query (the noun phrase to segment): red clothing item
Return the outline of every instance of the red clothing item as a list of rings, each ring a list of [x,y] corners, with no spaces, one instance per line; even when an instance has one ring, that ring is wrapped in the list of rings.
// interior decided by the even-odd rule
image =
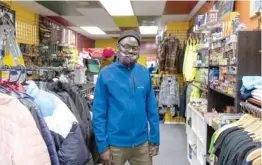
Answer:
[[[115,53],[114,49],[107,47],[109,48],[105,48],[103,51],[103,52],[102,56],[105,57],[112,57]]]
[[[6,80],[2,80],[0,83],[0,85],[4,84],[8,84],[5,86],[4,87],[4,88],[10,91],[17,91],[24,92],[25,90],[22,84],[20,83],[16,83],[16,84],[9,82]]]

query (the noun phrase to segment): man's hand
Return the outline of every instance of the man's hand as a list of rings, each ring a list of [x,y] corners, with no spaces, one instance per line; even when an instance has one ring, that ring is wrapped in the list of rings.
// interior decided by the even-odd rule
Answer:
[[[100,154],[100,158],[103,165],[112,165],[113,160],[112,159],[112,155],[110,151],[110,149],[107,149],[104,153]]]
[[[149,144],[149,152],[151,157],[157,156],[159,153],[159,146],[153,145],[154,144]]]

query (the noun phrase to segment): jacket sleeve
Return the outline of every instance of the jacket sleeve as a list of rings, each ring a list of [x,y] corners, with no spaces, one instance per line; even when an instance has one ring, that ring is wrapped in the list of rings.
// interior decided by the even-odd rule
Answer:
[[[155,145],[160,145],[160,140],[159,123],[159,117],[157,104],[155,96],[153,87],[152,86],[152,81],[150,76],[149,75],[150,81],[150,86],[149,91],[147,95],[146,102],[146,107],[148,119],[150,127],[149,140],[149,142]]]
[[[108,147],[107,136],[106,128],[107,120],[107,103],[108,105],[107,96],[107,91],[102,75],[102,71],[99,76],[96,84],[94,97],[93,112],[93,128],[99,153],[103,153]]]

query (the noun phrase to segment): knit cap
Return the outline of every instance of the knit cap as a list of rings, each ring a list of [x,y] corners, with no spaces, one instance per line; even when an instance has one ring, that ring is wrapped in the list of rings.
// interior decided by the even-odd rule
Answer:
[[[141,39],[141,37],[139,33],[133,30],[125,30],[127,31],[123,31],[120,35],[118,42],[118,43],[123,39],[127,37],[133,37],[137,40],[139,45],[140,45]]]

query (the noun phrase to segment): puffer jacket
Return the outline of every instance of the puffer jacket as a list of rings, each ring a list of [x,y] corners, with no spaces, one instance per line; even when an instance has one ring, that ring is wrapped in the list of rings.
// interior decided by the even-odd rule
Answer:
[[[77,86],[70,87],[69,84],[63,83],[59,81],[50,84],[46,84],[47,89],[51,91],[56,93],[70,109],[77,119],[81,127],[82,133],[83,133],[85,142],[86,142],[87,148],[91,153],[90,155],[89,153],[89,164],[87,165],[91,165],[94,164],[93,158],[97,157],[97,151],[94,140],[93,135],[91,121],[91,117],[89,109],[87,104],[87,100],[79,94]]]
[[[73,125],[75,124],[79,125],[75,117],[65,104],[59,98],[52,94],[44,91],[40,90],[33,81],[27,81],[29,85],[25,87],[26,93],[32,97],[34,102],[40,107],[41,112],[43,115],[48,127],[50,130],[53,136],[58,154],[58,157],[61,165],[83,165],[81,164],[72,164],[69,162],[83,162],[83,164],[88,161],[88,154],[84,154],[87,152],[83,138],[83,135],[81,131],[76,131],[72,132]],[[78,154],[73,154],[80,148],[84,147],[85,152],[82,152]],[[69,138],[68,136],[72,137],[71,133],[74,134],[75,139]],[[63,160],[70,160],[66,164]]]
[[[164,106],[171,107],[175,105],[179,106],[180,103],[179,98],[179,85],[175,77],[164,77],[162,82],[161,84],[159,98],[159,104],[160,106]]]
[[[4,94],[0,93],[0,147],[0,164],[3,165],[51,165],[50,159],[46,145],[40,133],[32,116],[28,110],[19,100],[14,97]]]
[[[31,97],[24,93],[20,93],[20,95],[19,99],[21,103],[26,106],[31,113],[36,123],[38,128],[40,131],[48,149],[49,154],[52,165],[60,165],[58,158],[58,156],[55,145],[54,140],[50,131],[48,128],[43,116],[42,115],[40,110],[38,106],[33,102]]]
[[[59,158],[61,165],[84,165],[87,161],[86,157],[88,156],[88,152],[82,142],[84,141],[83,136],[78,136],[81,134],[81,130],[79,125],[78,123],[74,123],[68,135],[61,146],[58,152]],[[77,157],[79,159],[71,159],[75,157],[75,158]],[[67,152],[70,151],[72,152]]]

